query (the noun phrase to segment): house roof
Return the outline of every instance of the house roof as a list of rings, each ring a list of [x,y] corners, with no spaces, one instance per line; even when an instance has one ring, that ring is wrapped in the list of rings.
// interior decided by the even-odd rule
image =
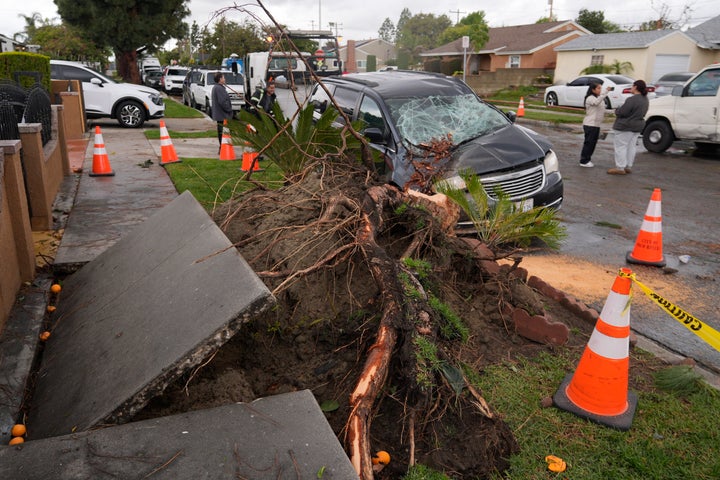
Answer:
[[[655,42],[669,36],[678,34],[685,35],[679,30],[652,30],[650,31],[639,31],[588,35],[577,38],[555,48],[556,51],[571,51],[600,49],[604,50],[613,49],[635,49],[646,48]]]
[[[376,38],[374,39],[370,39],[355,41],[355,49],[360,51],[364,47],[374,43],[383,43],[393,48],[395,48],[394,44],[380,38]],[[347,49],[347,44],[340,47],[338,50],[343,51]]]
[[[531,53],[541,48],[559,41],[573,34],[589,34],[590,32],[573,21],[557,21],[532,24],[490,28],[488,32],[489,36],[488,41],[480,50],[467,53],[492,53],[504,55],[508,54]],[[421,54],[422,57],[435,56],[458,55],[463,53],[461,38],[454,41]],[[575,30],[566,30],[567,25],[575,26]]]
[[[687,30],[686,34],[694,40],[695,40],[700,48],[716,49],[720,49],[720,16],[717,16],[701,24]]]

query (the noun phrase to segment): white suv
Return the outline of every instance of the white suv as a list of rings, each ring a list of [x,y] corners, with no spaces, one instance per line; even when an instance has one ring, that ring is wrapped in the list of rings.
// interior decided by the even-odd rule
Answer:
[[[720,125],[717,120],[720,109],[720,64],[713,64],[703,69],[683,85],[673,87],[672,95],[664,96],[651,100],[645,117],[646,123],[643,133],[643,144],[648,151],[659,153],[664,152],[677,140],[685,140],[694,141],[699,148],[709,148],[720,144]]]
[[[78,80],[82,82],[85,111],[88,118],[116,118],[122,127],[137,128],[142,126],[146,120],[164,117],[164,102],[157,91],[149,87],[127,83],[118,83],[90,68],[79,63],[59,60],[50,60],[51,80]]]
[[[161,86],[167,94],[177,93],[181,93],[184,79],[190,69],[186,68],[173,66],[167,66],[163,71]]]
[[[212,106],[211,101],[212,96],[211,92],[214,85],[214,76],[219,70],[198,70],[192,77],[189,84],[190,98],[190,106],[204,110],[210,115]],[[230,97],[233,111],[236,113],[240,111],[245,104],[244,77],[242,74],[222,70],[226,81],[226,90]]]

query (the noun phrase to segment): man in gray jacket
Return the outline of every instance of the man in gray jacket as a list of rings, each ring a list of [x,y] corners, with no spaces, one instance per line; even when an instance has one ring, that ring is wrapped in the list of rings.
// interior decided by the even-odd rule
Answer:
[[[225,78],[223,72],[216,72],[214,75],[215,84],[212,89],[211,96],[211,118],[217,122],[217,131],[219,143],[221,146],[224,125],[224,121],[233,118],[234,114],[230,97],[225,88]]]

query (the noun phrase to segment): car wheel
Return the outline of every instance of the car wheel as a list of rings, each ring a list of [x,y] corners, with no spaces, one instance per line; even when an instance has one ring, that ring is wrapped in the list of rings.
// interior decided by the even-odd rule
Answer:
[[[643,145],[648,151],[656,153],[661,153],[668,149],[672,144],[674,140],[674,135],[670,126],[666,121],[660,120],[656,120],[649,123],[645,128],[643,134]]]
[[[211,117],[211,108],[209,99],[206,96],[205,101],[205,111],[209,117],[210,115]]]
[[[556,94],[552,92],[551,92],[547,94],[546,99],[546,105],[549,106],[558,106],[558,98]]]
[[[197,104],[194,96],[195,95],[191,96],[190,103],[191,108],[196,109],[198,108],[198,104]]]
[[[124,101],[117,106],[116,113],[116,117],[121,126],[128,128],[139,128],[145,123],[145,112],[143,107],[138,103],[134,101]]]
[[[607,96],[605,99],[605,108],[608,109],[612,109],[612,104],[609,98]]]

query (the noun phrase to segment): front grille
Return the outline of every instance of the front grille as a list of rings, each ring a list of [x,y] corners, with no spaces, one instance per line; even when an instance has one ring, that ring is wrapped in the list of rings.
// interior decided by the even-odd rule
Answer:
[[[518,171],[514,171],[506,174],[481,177],[482,184],[488,196],[493,200],[497,200],[497,196],[495,190],[499,188],[503,193],[509,196],[511,200],[517,200],[523,198],[530,197],[542,189],[545,183],[545,173],[542,165],[535,165],[530,168]]]

